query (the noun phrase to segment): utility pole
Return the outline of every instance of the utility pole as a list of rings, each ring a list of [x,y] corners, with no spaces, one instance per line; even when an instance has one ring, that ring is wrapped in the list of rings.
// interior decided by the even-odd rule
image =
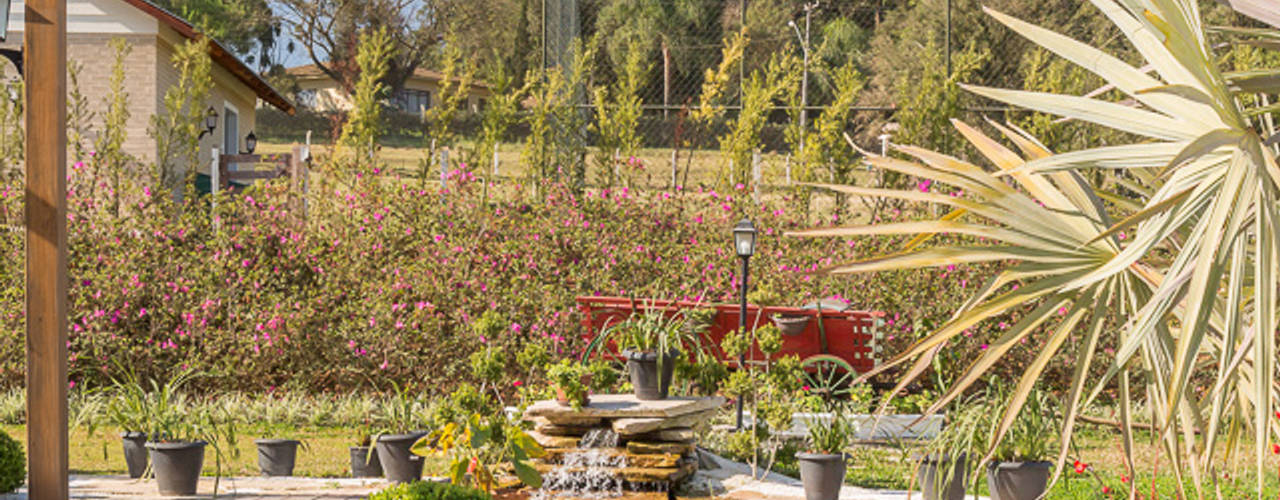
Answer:
[[[67,348],[67,281],[66,126],[66,0],[26,0],[23,37],[26,105],[26,198],[25,202],[26,270],[27,428],[29,448],[29,497],[33,500],[61,500],[69,497],[68,469]]]
[[[800,41],[803,57],[803,64],[801,88],[801,98],[799,118],[800,133],[798,146],[801,159],[805,148],[805,131],[807,124],[807,91],[809,76],[810,50],[810,32],[812,11],[818,6],[818,2],[804,4],[805,18],[804,34],[800,33],[794,21],[789,21],[789,25],[795,30]]]

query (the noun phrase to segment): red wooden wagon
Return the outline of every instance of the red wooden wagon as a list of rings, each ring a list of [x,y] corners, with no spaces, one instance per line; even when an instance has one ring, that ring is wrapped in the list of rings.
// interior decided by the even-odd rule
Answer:
[[[770,324],[776,316],[787,318],[808,318],[807,322],[790,334],[783,334],[783,347],[773,358],[795,355],[801,359],[814,389],[837,393],[846,391],[850,382],[856,375],[871,370],[879,361],[882,319],[883,313],[845,310],[843,305],[820,303],[807,307],[766,307],[748,305],[746,326],[751,329]],[[633,314],[659,309],[672,315],[694,308],[715,308],[716,314],[706,335],[711,351],[730,367],[737,367],[738,361],[723,354],[720,344],[726,334],[737,329],[739,324],[740,306],[732,304],[717,304],[651,299],[633,299],[621,297],[577,297],[577,303],[581,312],[588,342],[606,327],[625,320]],[[754,352],[746,358],[763,361],[765,356],[753,347]]]

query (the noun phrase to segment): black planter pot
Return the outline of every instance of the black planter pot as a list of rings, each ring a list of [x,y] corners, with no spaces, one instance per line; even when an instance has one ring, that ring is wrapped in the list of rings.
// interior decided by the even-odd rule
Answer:
[[[359,446],[357,447],[350,447],[349,452],[350,452],[352,476],[357,478],[378,477],[382,477],[384,473],[379,458],[379,454],[375,452],[370,453],[370,447],[366,446]]]
[[[396,483],[406,483],[420,480],[423,468],[422,457],[413,454],[410,450],[411,446],[423,435],[416,433],[411,434],[393,434],[380,436],[376,445],[376,451],[383,470],[384,476],[387,480]]]
[[[627,365],[636,398],[640,400],[661,400],[667,397],[674,370],[674,365],[679,352],[672,350],[662,356],[661,373],[659,373],[658,354],[653,352],[624,351],[623,355],[627,361]]]
[[[199,441],[195,442],[169,443],[147,442],[146,447],[149,451],[154,474],[160,495],[173,496],[190,496],[196,493],[204,458],[206,442]]]
[[[1002,462],[989,464],[987,472],[987,479],[991,500],[1036,500],[1045,492],[1052,466],[1052,462],[1042,461],[1033,462]]]
[[[846,468],[845,456],[837,454],[798,453],[796,457],[799,463],[800,474],[804,488],[806,500],[838,500],[841,489]]]
[[[145,446],[147,437],[146,433],[138,432],[123,432],[121,435],[123,446],[123,451],[129,477],[132,478],[140,478],[145,473],[148,463],[148,452]]]
[[[301,441],[285,439],[259,439],[254,441],[258,450],[258,463],[263,476],[292,476],[297,456],[297,449]]]
[[[945,455],[941,457],[930,455],[922,459],[918,474],[919,482],[925,500],[964,500],[967,478],[966,455],[960,455],[957,460]],[[950,469],[950,478],[946,477],[948,469]]]

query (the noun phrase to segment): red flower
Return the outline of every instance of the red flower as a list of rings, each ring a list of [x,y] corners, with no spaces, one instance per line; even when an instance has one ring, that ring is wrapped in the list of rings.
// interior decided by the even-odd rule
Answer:
[[[478,460],[474,457],[472,457],[468,465],[467,470],[468,474],[474,474],[476,469],[478,465]]]
[[[1109,494],[1111,491],[1109,487],[1104,485],[1102,488],[1102,493],[1105,494]]]
[[[1122,483],[1128,483],[1129,479],[1130,478],[1126,475],[1122,475],[1120,479]]]
[[[1087,469],[1087,464],[1078,460],[1074,461],[1074,469],[1077,474],[1083,474]]]
[[[1273,444],[1272,449],[1273,453],[1276,454],[1280,454],[1280,444]]]

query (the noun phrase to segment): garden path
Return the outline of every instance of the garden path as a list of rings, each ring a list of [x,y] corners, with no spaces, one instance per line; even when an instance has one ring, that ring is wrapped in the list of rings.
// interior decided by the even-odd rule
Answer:
[[[385,487],[387,483],[380,479],[314,478],[291,477],[287,478],[241,477],[237,478],[223,478],[219,486],[219,498],[266,500],[282,499],[349,500],[364,499],[371,493]],[[158,495],[154,481],[140,481],[121,475],[99,475],[87,476],[73,475],[70,479],[71,499],[150,499],[173,498]],[[213,490],[213,478],[202,478],[198,490],[199,496],[181,498],[210,498]],[[25,489],[14,494],[0,495],[0,500],[27,500]]]

